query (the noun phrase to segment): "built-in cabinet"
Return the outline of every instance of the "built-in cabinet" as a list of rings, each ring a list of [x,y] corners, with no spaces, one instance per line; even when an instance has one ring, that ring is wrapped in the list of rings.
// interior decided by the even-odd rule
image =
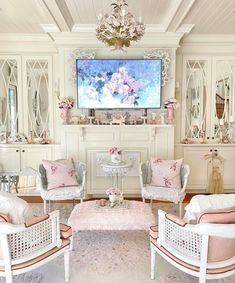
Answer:
[[[203,137],[209,142],[213,141],[222,143],[235,142],[235,136],[234,128],[235,118],[235,56],[213,56],[191,55],[183,57],[183,69],[182,92],[182,128],[181,135],[182,139],[186,137],[194,141],[198,141]]]
[[[38,139],[42,138],[44,136],[53,137],[53,105],[52,82],[52,60],[51,56],[26,56],[0,55],[0,133],[6,133],[8,143],[22,142],[23,136]]]
[[[184,145],[183,150],[184,162],[190,165],[190,173],[188,181],[188,185],[187,189],[189,192],[200,193],[208,193],[208,184],[211,174],[211,165],[209,164],[211,160],[210,158],[205,159],[205,155],[210,156],[215,151],[219,156],[223,157],[224,161],[220,163],[220,168],[223,178],[224,188],[225,192],[234,192],[235,188],[235,145],[227,145],[211,144],[202,145],[197,144],[193,145]]]
[[[41,163],[42,159],[46,159],[51,160],[53,156],[53,146],[51,145],[30,145],[24,144],[26,145],[4,145],[6,146],[1,145],[0,148],[0,161],[3,167],[4,171],[17,172],[19,172],[23,170],[27,167],[31,167],[35,169],[36,170],[38,170],[38,165]]]

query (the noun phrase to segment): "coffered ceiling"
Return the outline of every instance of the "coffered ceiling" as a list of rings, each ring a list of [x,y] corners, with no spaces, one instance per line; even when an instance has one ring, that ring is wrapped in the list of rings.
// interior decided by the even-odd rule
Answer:
[[[57,32],[71,32],[94,31],[97,23],[97,14],[102,13],[111,12],[110,4],[114,1],[112,0],[0,0],[0,33],[34,33]],[[235,0],[127,0],[128,5],[127,9],[137,17],[141,16],[146,24],[148,30],[158,32],[189,32],[192,34],[235,34]]]

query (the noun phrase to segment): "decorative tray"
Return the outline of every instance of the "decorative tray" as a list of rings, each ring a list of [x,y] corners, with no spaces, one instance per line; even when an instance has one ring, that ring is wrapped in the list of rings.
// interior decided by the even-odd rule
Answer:
[[[124,165],[127,163],[123,161],[122,161],[118,163],[114,163],[110,161],[111,162],[107,162],[107,165],[116,166]]]
[[[97,200],[95,206],[96,209],[103,210],[103,209],[105,210],[109,209],[113,210],[118,209],[128,209],[129,207],[128,203],[125,199],[122,204],[116,203],[112,206],[109,204],[111,204],[109,200],[106,201],[104,206],[102,206],[101,207],[100,202],[101,201]]]

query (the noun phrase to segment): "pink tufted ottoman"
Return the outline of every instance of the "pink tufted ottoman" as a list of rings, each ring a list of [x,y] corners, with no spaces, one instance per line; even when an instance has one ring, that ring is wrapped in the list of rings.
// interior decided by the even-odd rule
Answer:
[[[68,225],[70,225],[74,232],[88,230],[144,230],[148,231],[150,227],[155,224],[155,218],[152,212],[151,208],[148,204],[138,201],[128,201],[128,208],[115,208],[109,209],[97,208],[96,201],[86,201],[75,206],[68,220]]]

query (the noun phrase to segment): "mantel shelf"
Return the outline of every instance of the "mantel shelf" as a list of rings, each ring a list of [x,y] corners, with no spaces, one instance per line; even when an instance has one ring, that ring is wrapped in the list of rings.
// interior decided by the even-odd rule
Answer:
[[[176,126],[172,124],[148,124],[130,125],[103,125],[85,124],[70,124],[68,125],[62,125],[63,128],[71,127],[75,128],[78,127],[82,128],[87,127],[93,128],[102,127],[104,128],[105,127],[109,128],[114,127],[122,128],[129,127],[134,127],[132,128],[141,127],[158,128],[171,128]]]

